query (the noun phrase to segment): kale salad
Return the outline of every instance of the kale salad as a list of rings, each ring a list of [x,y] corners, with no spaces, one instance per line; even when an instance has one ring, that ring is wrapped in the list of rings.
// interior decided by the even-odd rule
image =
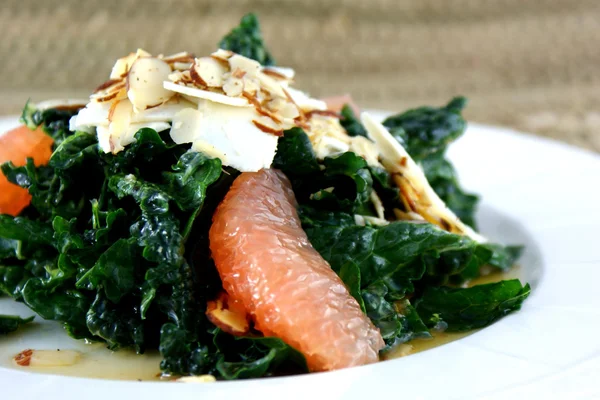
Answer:
[[[112,351],[129,348],[141,353],[159,350],[162,359],[160,369],[166,377],[210,375],[220,381],[338,369],[373,362],[400,344],[432,337],[432,332],[460,332],[484,327],[519,308],[531,291],[517,279],[472,286],[467,283],[490,270],[509,271],[521,255],[522,247],[491,243],[477,231],[475,215],[479,198],[461,187],[456,170],[446,156],[447,148],[465,132],[466,124],[461,114],[467,99],[458,96],[441,107],[421,107],[390,116],[381,122],[349,102],[319,100],[293,87],[294,69],[278,66],[264,44],[256,16],[249,14],[219,42],[216,52],[201,58],[187,52],[154,56],[141,49],[117,61],[108,79],[85,101],[51,101],[26,105],[20,121],[25,125],[0,137],[0,145],[11,152],[1,167],[5,179],[0,181],[0,293],[26,305],[32,312],[31,319],[0,314],[0,334],[18,335],[22,326],[37,318],[56,321],[75,339],[104,343]],[[333,304],[308,326],[299,327],[292,314],[305,312],[309,303]],[[318,291],[304,281],[329,282]],[[335,349],[336,343],[347,339],[348,346]],[[29,137],[29,145],[11,148]],[[287,261],[277,262],[276,254],[285,254]],[[302,246],[285,241],[295,236]]]

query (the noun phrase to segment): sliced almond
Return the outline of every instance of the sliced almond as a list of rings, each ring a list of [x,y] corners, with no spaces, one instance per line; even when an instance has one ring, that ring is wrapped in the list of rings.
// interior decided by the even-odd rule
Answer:
[[[97,89],[90,97],[91,101],[102,102],[114,102],[122,100],[126,98],[127,96],[126,84],[124,80],[112,80],[106,82]]]
[[[232,76],[225,80],[223,86],[223,90],[227,96],[233,97],[237,97],[241,96],[244,90],[244,82],[242,78],[237,78]]]
[[[193,63],[195,58],[193,54],[188,52],[180,52],[167,56],[159,56],[159,59],[160,58],[169,64],[182,63],[190,64]]]
[[[228,296],[225,292],[221,292],[215,300],[208,301],[206,314],[209,320],[224,331],[233,335],[238,336],[246,335],[249,331],[249,316],[237,309],[234,309],[228,305],[229,300]]]
[[[276,79],[281,80],[293,80],[295,76],[295,72],[294,69],[285,67],[267,66],[262,68],[262,72]]]
[[[187,383],[205,383],[216,382],[216,378],[212,375],[201,375],[197,376],[188,376],[182,377],[177,379],[176,382]]]
[[[172,71],[170,66],[164,61],[158,58],[150,57],[138,58],[133,64],[130,69],[127,76],[127,95],[134,107],[138,110],[143,110],[150,107],[159,105],[167,101],[173,96],[172,92],[164,88],[162,83],[167,80]]]
[[[223,86],[223,76],[228,70],[218,61],[210,57],[203,57],[196,60],[192,67],[193,71],[200,79],[203,85],[210,87],[219,87]]]
[[[69,350],[34,350],[28,349],[20,353],[13,358],[13,361],[18,365],[22,367],[41,367],[39,368],[70,366],[75,365],[81,357],[81,353],[79,351]]]
[[[218,49],[217,51],[211,54],[211,57],[223,61],[228,62],[229,58],[231,58],[234,54],[236,54],[231,51],[222,49]]]
[[[256,61],[238,54],[235,54],[228,59],[230,67],[230,71],[234,71],[238,69],[245,72],[246,76],[250,78],[256,78],[261,70],[261,66],[259,62]]]

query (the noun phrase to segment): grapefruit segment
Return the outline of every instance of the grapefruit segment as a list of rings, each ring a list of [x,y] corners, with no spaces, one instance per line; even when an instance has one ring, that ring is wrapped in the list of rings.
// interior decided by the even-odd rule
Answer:
[[[32,157],[36,166],[47,164],[52,153],[52,146],[53,140],[40,129],[33,131],[25,126],[20,126],[0,136],[0,164],[10,161],[17,166],[24,166],[28,157]],[[9,214],[15,216],[19,214],[31,201],[31,197],[27,190],[9,182],[4,175],[0,171],[0,214]]]
[[[376,362],[384,342],[378,330],[361,310],[359,305],[330,266],[312,246],[301,226],[296,209],[296,201],[289,181],[282,172],[275,170],[262,170],[254,173],[242,173],[236,180],[215,213],[209,235],[211,252],[226,291],[230,297],[243,305],[254,321],[256,328],[266,336],[276,336],[303,353],[311,371],[331,370]]]

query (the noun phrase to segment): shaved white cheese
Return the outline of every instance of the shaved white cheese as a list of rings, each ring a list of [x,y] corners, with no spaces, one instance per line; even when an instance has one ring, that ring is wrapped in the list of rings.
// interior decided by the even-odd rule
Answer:
[[[375,143],[383,159],[383,163],[387,170],[393,174],[394,179],[400,187],[404,200],[414,206],[416,212],[428,221],[454,233],[462,233],[479,242],[485,242],[484,238],[462,222],[443,202],[431,187],[422,170],[414,161],[402,146],[393,137],[384,126],[364,111],[361,115],[361,120],[371,138]]]
[[[199,104],[199,110],[184,109],[177,114],[173,121],[171,136],[176,143],[192,143],[192,148],[221,159],[224,165],[229,165],[243,172],[257,171],[263,168],[269,168],[275,155],[278,138],[274,135],[263,131],[256,127],[252,121],[261,118],[253,108],[235,107],[208,101]]]
[[[80,110],[79,113],[71,118],[69,124],[69,129],[72,131],[80,130],[85,127],[96,126],[108,126],[109,123],[108,116],[111,104],[106,102],[104,103],[91,102],[86,105],[86,107]]]
[[[253,107],[245,98],[239,97],[230,97],[223,94],[208,91],[192,87],[181,85],[168,81],[164,81],[163,85],[165,89],[191,97],[207,100],[213,102],[236,107]]]
[[[132,123],[153,122],[167,122],[172,121],[176,114],[180,111],[187,108],[191,108],[195,109],[197,105],[184,99],[179,99],[175,100],[172,100],[159,106],[134,113],[132,119]]]

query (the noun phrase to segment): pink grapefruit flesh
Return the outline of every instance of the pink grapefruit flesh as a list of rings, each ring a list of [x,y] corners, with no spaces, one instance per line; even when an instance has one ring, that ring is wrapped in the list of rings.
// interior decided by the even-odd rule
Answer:
[[[379,331],[362,311],[341,280],[328,264],[312,246],[301,226],[296,209],[296,201],[289,181],[282,172],[275,170],[262,170],[255,173],[242,173],[236,180],[215,213],[209,235],[211,252],[223,282],[224,288],[232,299],[241,303],[252,318],[256,328],[266,336],[276,336],[303,353],[311,371],[332,370],[376,362],[379,358],[378,353],[384,343]]]

